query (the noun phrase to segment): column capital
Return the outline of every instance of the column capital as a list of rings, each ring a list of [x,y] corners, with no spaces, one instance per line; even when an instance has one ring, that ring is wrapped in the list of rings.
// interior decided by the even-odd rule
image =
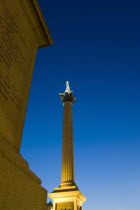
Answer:
[[[71,102],[72,103],[76,101],[75,97],[74,99],[73,91],[70,90],[69,82],[67,80],[66,83],[66,89],[64,93],[60,93],[59,95],[63,102],[63,103],[67,101]]]

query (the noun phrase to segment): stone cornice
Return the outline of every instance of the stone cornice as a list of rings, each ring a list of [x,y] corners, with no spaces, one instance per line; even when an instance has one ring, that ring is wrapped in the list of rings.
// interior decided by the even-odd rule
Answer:
[[[66,190],[62,191],[56,190],[53,192],[48,194],[50,198],[52,198],[54,201],[59,202],[57,201],[62,202],[63,202],[64,199],[71,199],[69,200],[77,199],[78,202],[81,206],[83,202],[86,201],[86,197],[78,190],[72,191],[64,191]],[[59,189],[58,187],[57,189]]]
[[[38,43],[38,47],[42,47],[52,45],[53,43],[53,41],[50,34],[46,23],[40,8],[38,3],[37,0],[19,0],[20,3],[30,24],[34,34]]]

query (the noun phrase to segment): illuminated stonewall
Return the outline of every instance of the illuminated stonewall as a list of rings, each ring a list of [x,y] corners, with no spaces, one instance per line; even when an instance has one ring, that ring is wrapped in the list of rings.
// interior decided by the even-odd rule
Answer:
[[[0,0],[0,209],[15,210],[33,210],[46,209],[46,203],[47,191],[40,186],[41,181],[34,173],[29,170],[28,164],[19,153],[25,116],[33,69],[37,50],[39,47],[48,46],[53,43],[46,24],[38,4],[36,0]]]
[[[76,100],[73,95],[73,91],[70,90],[69,84],[67,81],[66,86],[66,88],[65,93],[59,94],[63,102],[64,107],[64,111],[63,132],[63,138],[62,159],[62,165],[61,182],[59,186],[59,188],[55,188],[53,192],[49,193],[49,197],[51,197],[52,198],[54,202],[53,206],[53,210],[82,210],[82,204],[86,199],[84,195],[80,192],[74,180],[74,161],[73,142],[72,121],[72,105]]]

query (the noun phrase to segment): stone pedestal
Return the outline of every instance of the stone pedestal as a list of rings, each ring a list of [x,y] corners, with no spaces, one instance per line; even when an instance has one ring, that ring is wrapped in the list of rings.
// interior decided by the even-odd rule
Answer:
[[[86,199],[84,195],[80,192],[76,186],[69,186],[69,187],[62,188],[64,187],[55,188],[53,192],[51,193],[49,193],[49,197],[51,197],[52,198],[54,203],[53,204],[53,210],[82,210],[82,205],[85,200],[86,202]]]
[[[47,191],[40,186],[41,180],[29,170],[28,163],[23,159],[19,153],[25,116],[33,70],[37,50],[39,47],[48,46],[53,43],[39,6],[36,0],[0,0],[0,209],[4,209],[11,210],[46,209],[46,201]]]

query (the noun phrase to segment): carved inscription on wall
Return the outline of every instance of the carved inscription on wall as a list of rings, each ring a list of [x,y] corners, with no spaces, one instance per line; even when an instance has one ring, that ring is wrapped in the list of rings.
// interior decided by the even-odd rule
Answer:
[[[17,90],[15,86],[11,80],[8,76],[6,76],[4,77],[0,72],[0,93],[7,101],[12,103],[16,106],[19,111],[23,110],[22,109],[22,104],[21,100],[17,97]]]
[[[3,137],[7,139],[15,148],[19,150],[24,122],[29,91],[32,74],[34,61],[36,53],[37,47],[36,39],[32,30],[32,27],[26,16],[26,14],[22,7],[21,0],[0,0],[0,138]]]
[[[0,0],[0,63],[3,63],[9,68],[13,66],[17,66],[19,70],[23,72],[25,69],[25,58],[21,49],[22,49],[21,46],[23,46],[27,48],[26,43],[25,43],[21,33],[20,32],[15,22],[10,13],[3,0]],[[18,43],[17,41],[18,39]]]
[[[22,101],[20,97],[19,96],[19,87],[17,79],[14,81],[10,75],[13,74],[21,75],[25,76],[28,56],[27,58],[28,52],[27,46],[26,44],[22,34],[19,29],[15,22],[15,18],[10,12],[7,6],[6,5],[4,0],[0,0],[0,66],[2,69],[0,73],[0,95],[9,103],[11,103],[15,105],[16,110],[21,111],[22,111]],[[5,69],[4,71],[3,73],[3,69]]]

